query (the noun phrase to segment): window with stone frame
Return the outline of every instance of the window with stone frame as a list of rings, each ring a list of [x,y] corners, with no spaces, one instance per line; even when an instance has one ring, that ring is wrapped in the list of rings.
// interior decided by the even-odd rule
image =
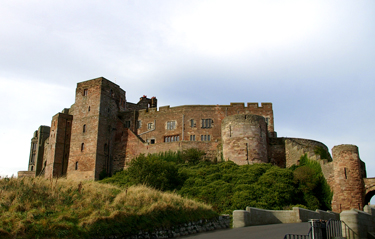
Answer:
[[[190,122],[190,127],[193,127],[191,128],[196,127],[196,124],[194,119],[191,119]]]
[[[176,121],[168,121],[167,124],[167,130],[172,130],[176,129]]]
[[[196,141],[196,139],[195,135],[190,135],[190,141]]]
[[[202,119],[202,125],[201,123],[202,128],[211,128],[212,127],[212,123],[213,123],[212,119]]]
[[[33,164],[35,163],[35,154],[33,153],[31,157],[31,159],[30,163]]]
[[[172,136],[165,136],[164,138],[164,142],[174,142],[179,141],[179,135],[174,135]]]
[[[154,128],[153,123],[148,123],[147,125],[147,129],[150,130]]]
[[[211,136],[209,135],[201,135],[201,141],[211,141]]]
[[[88,94],[88,89],[84,89],[83,94],[83,96],[87,96]]]

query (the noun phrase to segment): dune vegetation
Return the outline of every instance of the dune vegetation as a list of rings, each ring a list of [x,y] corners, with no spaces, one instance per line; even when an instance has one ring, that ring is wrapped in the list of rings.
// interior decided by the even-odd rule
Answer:
[[[144,186],[119,187],[113,185],[94,182],[77,182],[64,179],[24,178],[5,178],[0,181],[0,238],[90,238],[102,236],[134,234],[141,230],[150,230],[168,227],[178,224],[201,219],[209,219],[217,216],[210,206],[191,200],[183,198],[176,194],[163,192]]]

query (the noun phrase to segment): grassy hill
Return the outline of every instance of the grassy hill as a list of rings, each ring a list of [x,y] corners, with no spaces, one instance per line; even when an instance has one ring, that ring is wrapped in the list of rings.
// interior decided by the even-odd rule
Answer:
[[[175,193],[166,193],[143,186],[132,186],[127,188],[93,182],[77,182],[60,179],[47,180],[42,178],[7,178],[0,181],[0,238],[89,238],[95,236],[130,234],[136,233],[140,230],[150,230],[154,228],[168,227],[176,224],[199,220],[204,218],[209,219],[218,215],[209,206],[189,199],[185,199]]]

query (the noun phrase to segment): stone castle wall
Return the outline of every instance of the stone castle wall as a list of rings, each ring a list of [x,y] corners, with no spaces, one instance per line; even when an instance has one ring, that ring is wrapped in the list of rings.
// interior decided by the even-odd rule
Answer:
[[[68,161],[69,157],[71,128],[73,117],[72,115],[61,113],[57,113],[52,119],[50,131],[50,136],[48,142],[45,146],[46,149],[44,157],[45,165],[44,169],[44,173],[46,177],[61,177],[66,175],[67,171]]]
[[[157,109],[157,99],[143,96],[138,103],[126,102],[125,92],[117,85],[101,77],[77,84],[75,102],[72,106],[52,118],[51,127],[41,126],[32,137],[28,170],[38,176],[43,174],[47,177],[57,177],[66,176],[70,179],[79,180],[98,180],[101,173],[110,175],[127,167],[131,160],[140,154],[146,154],[195,148],[205,151],[210,159],[230,159],[238,164],[269,163],[283,167],[288,167],[299,163],[300,157],[306,153],[309,158],[320,161],[323,173],[334,193],[334,211],[339,212],[351,207],[362,208],[364,204],[364,179],[366,175],[365,164],[360,160],[355,146],[340,146],[334,149],[334,160],[328,159],[321,160],[320,155],[314,151],[318,148],[323,149],[329,155],[327,147],[318,141],[292,138],[277,138],[274,126],[272,103],[262,103],[259,107],[258,103],[232,103],[228,105],[190,105],[174,107],[165,106]],[[20,175],[27,175],[21,172]]]

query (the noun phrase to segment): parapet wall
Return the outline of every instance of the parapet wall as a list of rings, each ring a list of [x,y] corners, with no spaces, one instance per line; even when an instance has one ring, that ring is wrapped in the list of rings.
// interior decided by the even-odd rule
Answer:
[[[328,158],[325,160],[331,162],[332,158],[326,145],[320,142],[314,140],[298,138],[285,138],[287,137],[279,138],[272,138],[272,136],[269,140],[269,157],[271,163],[280,167],[290,167],[295,164],[297,165],[302,155],[306,154],[309,158],[313,160],[317,160],[322,159],[320,155],[316,153],[316,149],[324,150]]]
[[[375,224],[375,219],[374,214],[375,210],[366,205],[364,210],[368,212],[366,212],[354,209],[350,210],[344,211],[340,214],[341,220],[345,222],[359,237],[360,239],[364,238],[362,239],[368,238],[367,236],[368,232],[374,232]]]
[[[284,223],[293,223],[306,222],[311,219],[320,219],[327,220],[329,219],[340,220],[340,215],[337,213],[326,211],[319,210],[313,211],[296,207],[293,207],[293,210],[268,210],[255,208],[251,207],[247,207],[246,210],[237,210],[233,211],[233,228],[246,227],[246,226],[261,225],[273,224]]]
[[[320,155],[315,153],[315,152],[317,148],[321,148],[326,151],[327,155],[330,155],[328,149],[326,145],[320,142],[314,140],[297,138],[285,138],[285,147],[286,163],[286,167],[290,167],[294,164],[298,164],[299,160],[302,155],[307,154],[308,158],[315,160],[317,160],[321,159]],[[330,156],[327,160],[331,160]]]

